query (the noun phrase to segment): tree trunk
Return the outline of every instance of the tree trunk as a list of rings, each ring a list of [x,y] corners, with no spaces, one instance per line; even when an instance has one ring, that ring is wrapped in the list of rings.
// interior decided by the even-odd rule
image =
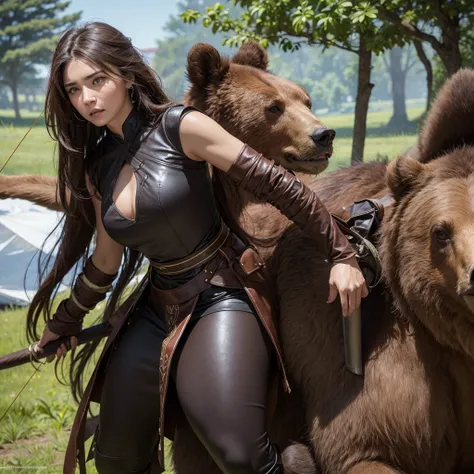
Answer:
[[[32,110],[31,106],[30,97],[30,93],[29,88],[26,88],[25,91],[25,98],[26,106],[27,110],[31,111]]]
[[[441,59],[446,70],[448,78],[457,72],[461,67],[461,57],[460,52],[458,47],[458,51],[447,51],[442,55],[440,55],[440,59]]]
[[[21,119],[19,107],[18,94],[18,86],[17,82],[11,82],[9,84],[12,94],[12,102],[13,108],[15,112],[15,117],[17,120]]]
[[[456,19],[451,22],[446,22],[442,24],[442,33],[443,47],[437,51],[442,61],[447,73],[447,77],[449,77],[455,73],[461,68],[462,60],[460,49],[460,30],[459,21]]]
[[[415,39],[413,42],[418,56],[426,71],[427,91],[427,96],[426,109],[425,113],[427,113],[431,105],[433,98],[433,71],[431,63],[424,50],[421,41]]]
[[[409,122],[406,110],[405,94],[406,74],[402,67],[402,49],[396,46],[389,51],[390,59],[389,69],[391,80],[391,90],[393,102],[393,114],[387,126],[387,128],[398,131],[404,130],[409,124]]]
[[[360,44],[358,53],[359,57],[358,74],[358,83],[355,110],[351,164],[363,161],[366,132],[366,126],[368,109],[371,92],[374,85],[370,83],[371,65],[371,51],[367,51],[364,39],[360,36]]]

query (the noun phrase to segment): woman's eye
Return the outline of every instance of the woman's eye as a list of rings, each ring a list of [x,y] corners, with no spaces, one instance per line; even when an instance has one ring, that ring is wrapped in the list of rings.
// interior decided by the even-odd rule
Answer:
[[[68,92],[69,95],[74,94],[77,90],[77,88],[73,87],[69,89]]]
[[[93,84],[96,85],[102,83],[105,78],[103,77],[96,77],[95,79],[94,77]]]

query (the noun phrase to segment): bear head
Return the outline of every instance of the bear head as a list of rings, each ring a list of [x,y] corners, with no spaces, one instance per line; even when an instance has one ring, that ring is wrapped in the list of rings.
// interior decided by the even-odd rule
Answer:
[[[274,75],[268,71],[268,54],[257,42],[248,42],[241,47],[232,59],[223,58],[216,49],[208,44],[198,43],[189,51],[187,61],[187,74],[190,85],[185,97],[185,102],[196,107],[214,119],[229,132],[267,157],[286,168],[312,174],[321,173],[326,167],[333,150],[332,143],[336,132],[324,126],[311,110],[311,99],[303,88],[290,81]]]
[[[385,278],[394,296],[395,303],[402,314],[414,317],[440,342],[474,358],[474,133],[472,125],[474,117],[474,70],[460,70],[444,84],[432,105],[422,128],[414,157],[409,152],[390,163],[386,175],[386,181],[395,203],[382,224],[380,244],[380,253]]]
[[[474,147],[459,148],[427,163],[422,163],[408,156],[401,157],[390,163],[387,172],[387,182],[395,201],[391,212],[382,225],[380,253],[385,278],[393,294],[396,306],[402,314],[411,318],[415,325],[420,322],[441,343],[474,358]]]

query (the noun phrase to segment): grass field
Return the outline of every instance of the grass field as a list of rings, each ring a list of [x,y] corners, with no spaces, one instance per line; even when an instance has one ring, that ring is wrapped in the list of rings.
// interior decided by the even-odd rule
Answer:
[[[55,151],[55,144],[49,136],[45,128],[43,119],[41,119],[24,140],[4,170],[5,174],[19,174],[24,173],[54,175],[56,170]],[[391,135],[384,130],[384,126],[390,118],[390,110],[377,112],[369,113],[367,126],[368,130],[364,157],[365,161],[373,160],[379,155],[387,155],[390,159],[395,157],[414,144],[415,134]],[[329,115],[322,118],[323,122],[328,126],[336,130],[335,152],[330,161],[329,171],[350,163],[352,140],[353,115]],[[38,114],[24,112],[21,124],[15,126],[12,122],[11,114],[0,110],[0,167],[12,152]],[[422,107],[408,109],[409,120],[414,120],[424,112]]]
[[[40,367],[0,424],[0,471],[15,473],[60,473],[69,431],[76,407],[68,388],[56,381],[53,363]],[[9,174],[31,173],[52,175],[55,171],[54,144],[44,128],[44,121],[40,120],[37,126],[33,128],[3,172]],[[380,154],[393,158],[413,145],[416,133],[393,136],[386,133],[384,127],[390,116],[390,111],[370,112],[368,120],[368,135],[366,142],[365,162],[374,159]],[[25,326],[25,310],[0,311],[0,356],[26,347]],[[11,153],[37,115],[25,111],[21,123],[15,123],[10,112],[0,110],[0,167]],[[351,137],[353,115],[329,115],[322,118],[325,124],[336,129],[335,152],[329,170],[349,164],[352,142]],[[35,370],[32,365],[25,365],[5,371],[0,371],[0,418]],[[421,107],[408,109],[409,117],[413,121],[424,111]],[[97,316],[94,312],[86,318],[86,326]],[[94,474],[96,471],[91,461],[88,465],[88,472]],[[67,374],[69,358],[65,359],[64,374]]]

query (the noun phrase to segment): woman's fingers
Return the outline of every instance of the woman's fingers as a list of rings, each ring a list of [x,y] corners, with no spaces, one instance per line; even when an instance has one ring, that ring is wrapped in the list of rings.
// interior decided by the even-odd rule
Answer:
[[[348,312],[349,304],[349,292],[345,289],[341,289],[339,293],[340,293],[341,306],[342,312],[344,316],[347,316]]]
[[[62,343],[60,347],[58,347],[56,354],[57,354],[58,360],[62,357],[66,356],[68,350],[66,344]],[[70,348],[73,350],[77,348],[78,340],[76,336],[71,336],[70,339]]]
[[[43,349],[45,345],[52,341],[56,340],[59,336],[52,333],[45,331],[40,338],[40,339],[36,344],[36,350],[41,353],[45,349]],[[55,354],[58,360],[66,355],[68,349],[65,343],[62,343],[57,349]],[[78,340],[77,336],[70,336],[70,349],[76,349],[78,344]],[[48,362],[53,359],[54,359],[54,355],[52,355],[47,358]]]

